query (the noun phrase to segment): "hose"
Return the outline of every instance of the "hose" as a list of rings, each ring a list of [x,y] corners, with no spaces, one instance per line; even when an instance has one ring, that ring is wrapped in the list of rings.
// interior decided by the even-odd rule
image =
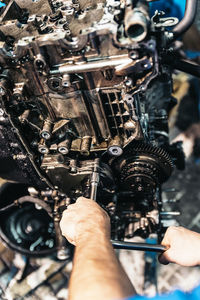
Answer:
[[[8,205],[0,209],[0,213],[3,212],[4,212],[13,207],[17,205],[16,204],[15,202],[13,203]]]
[[[178,23],[172,31],[173,35],[173,37],[168,41],[171,43],[173,42],[187,31],[193,23],[194,22],[197,10],[197,8],[198,0],[186,0],[186,4],[185,13],[183,19]]]
[[[52,217],[52,211],[49,205],[43,201],[37,198],[36,198],[29,196],[25,196],[20,198],[16,201],[20,204],[27,202],[29,202],[40,205],[44,210],[46,210],[50,217]]]
[[[12,203],[2,208],[0,208],[0,213],[3,212],[4,212],[9,209],[13,207],[19,205],[17,204],[22,204],[26,202],[29,202],[40,205],[49,215],[51,218],[52,216],[52,211],[49,205],[43,201],[37,198],[36,198],[29,196],[23,196]]]

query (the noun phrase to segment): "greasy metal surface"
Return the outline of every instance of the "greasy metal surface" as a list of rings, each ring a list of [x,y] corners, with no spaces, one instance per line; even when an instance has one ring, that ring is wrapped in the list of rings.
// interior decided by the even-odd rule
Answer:
[[[117,240],[137,235],[146,237],[153,232],[161,233],[159,214],[162,208],[161,184],[169,178],[173,169],[173,162],[180,167],[181,148],[179,144],[170,146],[168,136],[168,113],[175,103],[171,96],[172,90],[172,70],[165,64],[160,64],[167,51],[168,31],[165,30],[165,22],[157,15],[151,21],[147,1],[139,0],[134,2],[90,0],[36,1],[30,4],[30,1],[10,0],[0,11],[0,141],[4,148],[0,151],[1,177],[26,184],[29,188],[27,193],[34,199],[41,199],[52,213],[59,256],[63,250],[61,235],[58,229],[58,225],[63,209],[82,195],[91,196],[111,215],[112,235]],[[98,162],[98,177],[96,173],[96,158]]]

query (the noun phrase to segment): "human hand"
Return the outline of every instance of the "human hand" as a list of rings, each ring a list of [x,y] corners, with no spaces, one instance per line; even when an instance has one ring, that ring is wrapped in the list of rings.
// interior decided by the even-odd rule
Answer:
[[[200,123],[194,123],[185,131],[181,133],[174,139],[173,139],[172,143],[179,142],[177,141],[182,141],[183,143],[182,145],[184,153],[187,159],[191,154],[192,154],[194,145],[195,143],[195,139],[200,138]]]
[[[75,204],[69,205],[67,209],[63,213],[62,218],[60,224],[62,235],[72,244],[76,245],[82,240],[86,241],[91,237],[93,238],[94,236],[99,238],[103,235],[110,238],[110,221],[109,217],[105,211],[94,201],[83,197],[79,197]]]
[[[176,263],[183,266],[195,266],[200,264],[200,234],[187,229],[182,227],[176,227],[172,226],[167,229],[167,230],[161,244],[165,246],[169,246],[169,249],[167,250],[159,256],[159,261],[163,264],[167,264],[171,262]]]

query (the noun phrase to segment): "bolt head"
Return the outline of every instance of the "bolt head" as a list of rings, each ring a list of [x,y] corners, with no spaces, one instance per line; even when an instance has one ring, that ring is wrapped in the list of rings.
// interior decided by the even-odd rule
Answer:
[[[136,51],[132,51],[130,54],[130,58],[134,60],[138,59],[139,56],[137,52]]]
[[[109,155],[113,156],[117,156],[115,157],[122,155],[123,151],[123,149],[119,146],[110,146],[107,151],[108,151]]]
[[[42,138],[44,138],[46,140],[50,139],[51,136],[49,132],[45,131],[44,130],[41,134]]]
[[[129,80],[128,78],[125,82],[125,84],[127,87],[131,87],[133,83],[132,81],[133,80],[129,78]]]
[[[69,151],[66,147],[62,146],[58,148],[58,151],[63,154],[68,154]]]
[[[39,147],[39,149],[38,149],[40,153],[44,154],[48,153],[48,148],[44,147]]]
[[[57,258],[60,260],[67,260],[65,259],[69,258],[69,250],[66,248],[61,248],[63,249],[59,249],[57,252]]]

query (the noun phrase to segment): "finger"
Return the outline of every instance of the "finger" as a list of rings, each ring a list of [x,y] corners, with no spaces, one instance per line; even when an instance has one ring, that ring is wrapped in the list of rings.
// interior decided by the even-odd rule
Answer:
[[[74,239],[75,235],[76,235],[76,231],[75,230],[76,226],[74,225],[72,221],[73,217],[69,219],[69,222],[60,222],[60,226],[62,234],[63,235],[68,239],[68,238],[73,239]]]
[[[74,225],[74,224],[76,220],[76,214],[72,212],[67,212],[69,213],[65,213],[65,215],[63,215],[61,219],[60,224],[61,231],[65,230],[67,228],[72,224]]]
[[[165,265],[169,264],[169,261],[163,253],[159,255],[158,258],[158,259],[160,263]]]
[[[175,262],[174,259],[175,255],[176,257],[176,253],[172,247],[168,247],[170,248],[159,255],[161,256],[158,257],[159,262],[166,265],[166,264],[170,263],[174,263]]]
[[[77,198],[76,203],[81,204],[87,205],[91,205],[92,203],[93,206],[97,206],[95,205],[99,206],[97,204],[94,200],[87,198],[80,196],[82,197]]]
[[[66,222],[71,214],[75,216],[75,214],[76,216],[78,211],[77,208],[74,206],[69,209],[67,209],[63,211],[61,220],[66,220]]]
[[[161,240],[161,245],[166,246],[170,245],[170,240],[168,234],[165,234],[165,235],[162,241]]]
[[[89,199],[82,196],[80,197],[78,197],[76,201],[76,203],[79,202],[79,203],[89,200]]]
[[[176,227],[172,226],[171,226],[169,227],[168,227],[166,231],[163,239],[161,243],[161,244],[165,246],[169,246],[171,243],[171,239],[173,239],[174,232],[176,232]]]
[[[76,203],[75,203],[68,205],[68,206],[66,210],[67,211],[68,211],[76,207],[77,206]]]

